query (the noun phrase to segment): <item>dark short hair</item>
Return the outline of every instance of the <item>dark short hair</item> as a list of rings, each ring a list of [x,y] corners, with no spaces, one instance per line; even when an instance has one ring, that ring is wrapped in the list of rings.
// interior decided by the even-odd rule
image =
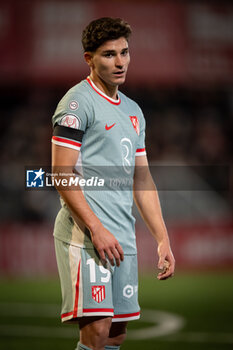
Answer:
[[[84,51],[85,52],[89,51],[92,52],[96,51],[103,43],[109,40],[114,40],[123,37],[128,41],[130,35],[132,31],[129,24],[120,18],[116,18],[104,17],[93,21],[85,28],[82,34],[82,43]]]

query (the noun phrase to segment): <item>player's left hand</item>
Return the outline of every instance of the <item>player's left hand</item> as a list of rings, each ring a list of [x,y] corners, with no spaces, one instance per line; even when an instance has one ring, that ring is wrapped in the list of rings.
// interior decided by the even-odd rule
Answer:
[[[164,280],[174,275],[175,267],[175,261],[169,242],[167,241],[163,242],[163,240],[158,246],[158,252],[159,258],[158,267],[161,272],[158,273],[157,278],[160,280]]]

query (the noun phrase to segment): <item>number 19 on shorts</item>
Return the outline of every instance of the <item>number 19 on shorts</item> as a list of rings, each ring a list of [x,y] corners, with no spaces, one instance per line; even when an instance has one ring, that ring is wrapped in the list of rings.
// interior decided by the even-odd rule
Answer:
[[[91,283],[98,283],[96,282],[108,283],[110,279],[111,275],[111,272],[107,269],[100,265],[97,266],[94,258],[91,258],[87,260],[86,263],[89,267],[90,284]],[[97,281],[97,275],[99,280],[100,277],[100,282],[98,279]]]

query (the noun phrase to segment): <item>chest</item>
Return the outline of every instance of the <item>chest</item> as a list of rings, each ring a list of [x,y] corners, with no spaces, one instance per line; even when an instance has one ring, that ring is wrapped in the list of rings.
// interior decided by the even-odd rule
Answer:
[[[103,106],[96,106],[94,109],[94,122],[92,126],[92,132],[94,132],[97,137],[103,139],[113,145],[115,143],[120,144],[123,139],[127,139],[134,145],[138,143],[140,128],[139,116],[136,113],[135,109],[126,106],[120,105],[116,106],[109,103],[107,103]]]

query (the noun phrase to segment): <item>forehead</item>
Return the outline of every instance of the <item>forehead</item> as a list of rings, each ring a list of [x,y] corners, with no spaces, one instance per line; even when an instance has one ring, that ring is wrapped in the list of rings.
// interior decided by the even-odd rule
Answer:
[[[123,49],[128,48],[128,44],[127,40],[123,37],[120,37],[120,38],[113,40],[109,40],[105,42],[100,46],[99,47],[96,51],[115,51],[121,51]]]

